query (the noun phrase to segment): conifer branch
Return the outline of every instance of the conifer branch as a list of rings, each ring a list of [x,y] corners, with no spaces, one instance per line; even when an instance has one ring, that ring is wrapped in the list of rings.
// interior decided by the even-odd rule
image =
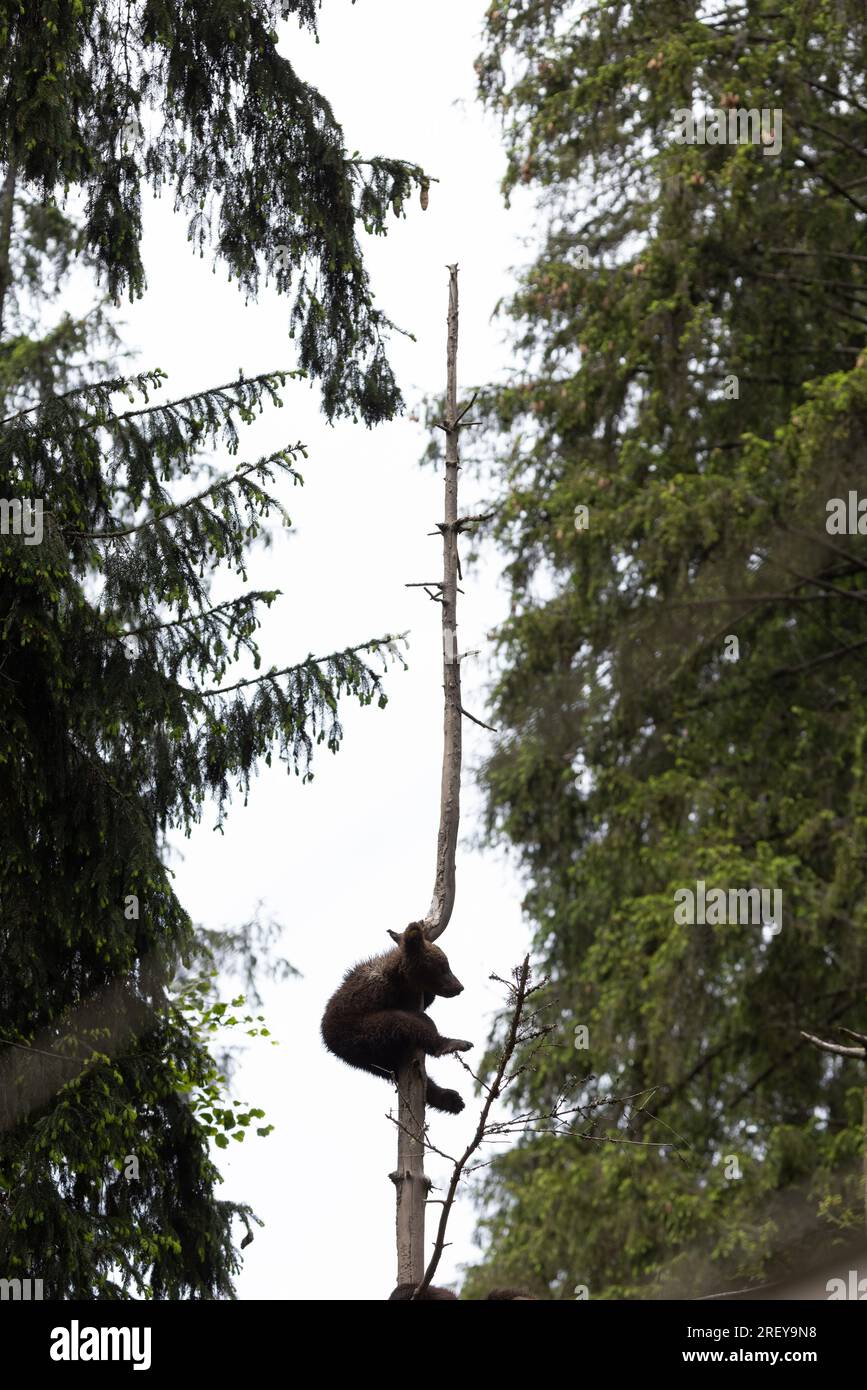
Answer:
[[[224,603],[218,603],[201,613],[183,613],[181,617],[173,617],[164,623],[146,623],[139,627],[129,627],[120,632],[115,632],[114,637],[121,641],[126,637],[148,637],[153,632],[167,632],[176,627],[187,627],[191,624],[203,623],[212,617],[225,621],[226,627],[240,606],[250,607],[257,603],[272,603],[276,599],[281,598],[281,589],[254,589],[248,594],[243,594],[234,599],[226,599]]]
[[[229,693],[236,690],[296,673],[312,666],[322,666],[347,660],[361,652],[369,651],[375,653],[384,648],[403,662],[403,658],[397,650],[395,644],[406,639],[409,631],[403,633],[369,641],[320,657],[310,656],[297,665],[267,671],[258,676],[240,680],[228,686],[199,691],[186,687],[178,686],[184,693],[204,698]]]
[[[285,472],[300,480],[300,476],[289,464],[286,457],[293,457],[303,446],[298,445],[291,449],[282,450],[268,457],[242,466],[228,477],[219,480],[197,494],[167,508],[158,514],[133,525],[113,531],[94,532],[74,531],[69,528],[62,528],[64,534],[95,540],[114,540],[134,534],[151,526],[168,520],[186,509],[202,502],[205,498],[242,481],[251,474],[265,470],[276,464],[280,464]],[[268,501],[275,501],[268,496]],[[263,498],[268,495],[262,492]]]
[[[124,630],[114,634],[118,640],[148,635],[205,621],[210,618],[218,617],[222,620],[225,614],[227,622],[234,615],[239,605],[250,606],[259,601],[269,603],[281,596],[281,590],[256,590],[218,604],[207,610],[187,613],[175,619]]]
[[[305,372],[284,369],[274,372],[263,373],[250,377],[240,376],[233,381],[201,391],[194,392],[168,402],[156,402],[149,406],[123,412],[113,417],[115,423],[122,423],[132,419],[162,411],[178,413],[181,407],[194,404],[205,399],[225,400],[232,391],[251,386],[276,391],[278,385],[282,387],[289,380],[305,377]],[[96,421],[95,424],[106,424],[110,422]],[[299,444],[297,448],[303,451],[303,447]]]
[[[111,378],[98,382],[85,382],[58,393],[1,419],[0,426],[8,424],[35,413],[44,412],[76,397],[86,397],[96,393],[108,395],[130,389],[134,387],[144,392],[149,382],[156,390],[166,374],[157,368],[130,378],[124,377]],[[82,428],[103,422],[88,420],[79,421],[76,416],[76,426]],[[152,409],[160,408],[155,405]]]

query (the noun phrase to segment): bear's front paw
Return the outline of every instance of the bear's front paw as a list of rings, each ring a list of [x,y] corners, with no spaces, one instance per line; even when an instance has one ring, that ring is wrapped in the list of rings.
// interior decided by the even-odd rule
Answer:
[[[437,1108],[448,1113],[459,1114],[464,1108],[464,1102],[460,1095],[454,1090],[438,1089],[436,1109]]]
[[[438,1055],[443,1056],[452,1053],[463,1052],[469,1050],[473,1047],[472,1043],[466,1040],[447,1038],[442,1040],[438,1053]]]

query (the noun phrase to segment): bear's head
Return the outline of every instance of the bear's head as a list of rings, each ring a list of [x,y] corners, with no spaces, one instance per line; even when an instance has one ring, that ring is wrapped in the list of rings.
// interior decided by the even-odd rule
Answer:
[[[462,992],[463,986],[451,971],[447,957],[443,951],[427,939],[423,924],[416,922],[410,923],[401,935],[389,930],[389,934],[396,943],[400,951],[403,971],[407,978],[427,995],[435,995],[448,998],[453,997]]]

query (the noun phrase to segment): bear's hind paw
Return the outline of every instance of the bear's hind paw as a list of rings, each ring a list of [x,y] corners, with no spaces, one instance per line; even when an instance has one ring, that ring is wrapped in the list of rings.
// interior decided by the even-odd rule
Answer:
[[[427,1102],[432,1108],[446,1113],[459,1114],[464,1108],[464,1101],[456,1091],[445,1089],[435,1085],[431,1085],[429,1080],[427,1095]]]

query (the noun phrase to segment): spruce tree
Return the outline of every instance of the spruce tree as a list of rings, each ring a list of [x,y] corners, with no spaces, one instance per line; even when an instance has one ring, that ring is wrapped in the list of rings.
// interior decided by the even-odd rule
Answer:
[[[538,189],[546,233],[510,304],[523,370],[485,396],[489,428],[498,445],[494,533],[507,551],[513,613],[502,629],[492,719],[506,736],[485,770],[491,831],[515,847],[528,881],[527,906],[559,1019],[556,1048],[524,1076],[523,1102],[548,1103],[567,1085],[581,1103],[603,1091],[637,1094],[609,1130],[606,1109],[578,1116],[575,1143],[538,1136],[495,1164],[487,1192],[488,1280],[529,1274],[564,1299],[581,1283],[595,1296],[694,1295],[772,1278],[863,1227],[860,1079],[807,1046],[799,1030],[865,1025],[864,743],[867,558],[862,534],[829,534],[827,502],[863,484],[865,422],[867,35],[862,7],[845,1],[709,7],[680,3],[496,3],[489,7],[487,48],[477,64],[483,95],[504,119],[509,162],[505,187]],[[738,890],[762,885],[783,890],[782,931],[741,924],[685,925],[674,920],[675,893],[700,881]],[[766,131],[739,143],[679,141],[681,113],[734,113],[767,110]],[[649,1147],[606,1145],[606,1136],[641,1141]],[[576,1024],[589,1028],[589,1049],[577,1042]]]
[[[192,827],[212,800],[221,819],[234,792],[245,794],[256,764],[276,757],[306,780],[316,744],[340,747],[340,697],[384,705],[382,669],[400,650],[388,636],[263,672],[257,648],[258,613],[279,595],[250,589],[216,604],[209,595],[216,569],[245,578],[246,558],[271,515],[281,515],[280,486],[299,481],[300,443],[251,459],[242,454],[242,430],[301,372],[319,378],[327,415],[352,414],[369,424],[392,415],[401,401],[383,349],[384,316],[373,306],[356,236],[357,224],[378,233],[422,174],[402,161],[348,158],[331,108],[276,51],[274,25],[281,16],[314,25],[313,3],[130,4],[121,11],[101,0],[0,7],[0,396],[0,1124],[0,1263],[5,1277],[42,1278],[46,1298],[231,1298],[240,1236],[255,1217],[248,1206],[217,1199],[219,1173],[210,1153],[261,1120],[262,1110],[231,1105],[213,1047],[212,1027],[233,1019],[197,977],[203,951],[166,868],[166,837]],[[208,245],[250,296],[270,271],[279,290],[290,290],[299,361],[289,368],[171,399],[159,369],[119,373],[109,304],[144,290],[139,199],[144,184],[169,189],[202,251]],[[48,317],[52,291],[74,263],[101,277],[108,298],[84,318]]]

